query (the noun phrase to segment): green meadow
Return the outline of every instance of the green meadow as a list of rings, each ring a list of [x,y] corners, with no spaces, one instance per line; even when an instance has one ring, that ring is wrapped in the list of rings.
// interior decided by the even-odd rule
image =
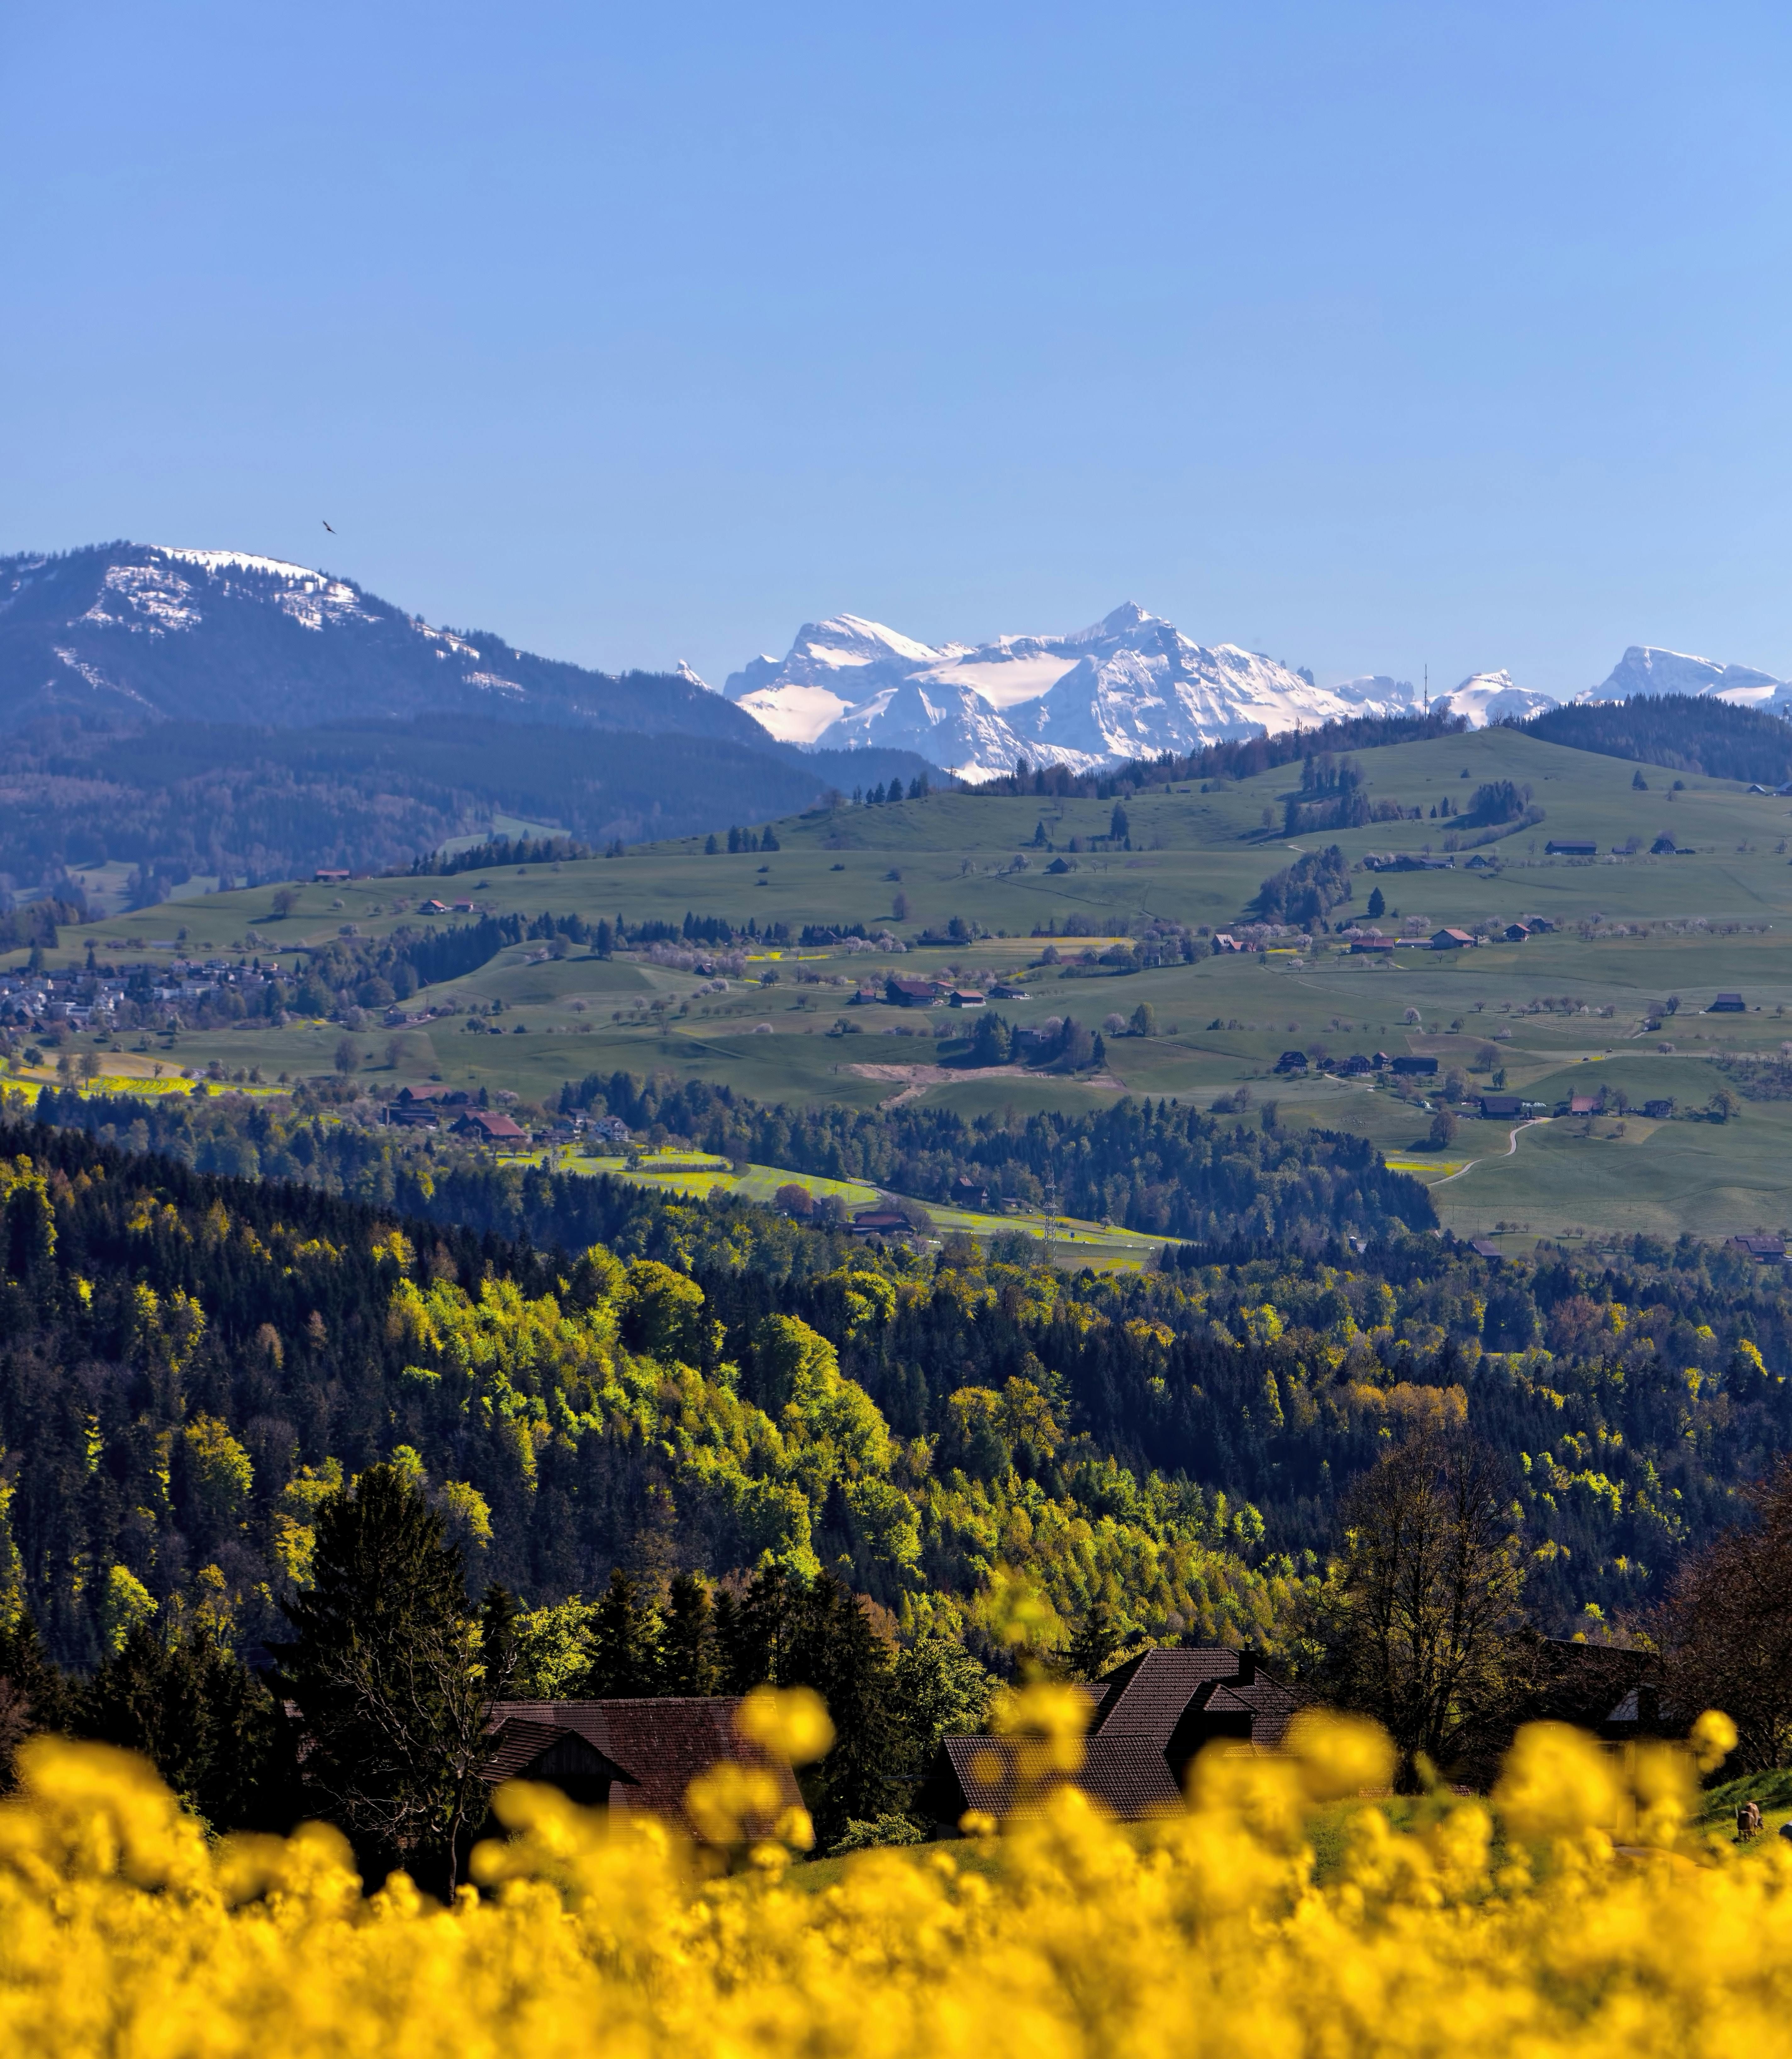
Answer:
[[[1521,1242],[1619,1229],[1715,1235],[1784,1225],[1792,1101],[1746,1100],[1733,1121],[1703,1120],[1729,1053],[1774,1057],[1792,1037],[1792,806],[1726,782],[1671,773],[1598,756],[1499,730],[1356,753],[1371,797],[1424,810],[1420,818],[1287,840],[1280,834],[1290,767],[1229,784],[1154,791],[1126,803],[1133,850],[1088,850],[1109,828],[1110,802],[936,795],[923,801],[819,812],[777,824],[775,852],[706,854],[699,839],[632,849],[620,857],[469,874],[300,886],[290,914],[276,916],[271,886],[185,900],[65,933],[63,956],[230,955],[287,963],[350,926],[362,937],[468,919],[416,912],[432,895],[490,910],[681,922],[687,911],[757,926],[865,923],[903,938],[906,956],[758,953],[726,994],[699,993],[703,978],[647,962],[514,946],[468,978],[428,988],[420,1002],[503,1007],[353,1039],[370,1087],[432,1077],[550,1102],[564,1081],[621,1069],[702,1077],[768,1101],[831,1101],[869,1108],[900,1096],[981,1114],[1105,1106],[1126,1093],[1207,1101],[1243,1086],[1289,1121],[1359,1132],[1435,1186],[1441,1217],[1459,1231]],[[1217,957],[1138,974],[1039,962],[1049,930],[1064,959],[1155,918],[1221,930],[1240,922],[1266,875],[1332,842],[1352,861],[1387,850],[1441,854],[1456,823],[1430,811],[1496,778],[1527,783],[1545,819],[1480,848],[1495,868],[1388,874],[1352,874],[1353,900],[1333,916],[1365,918],[1370,891],[1382,888],[1386,931],[1545,916],[1556,933],[1449,954],[1403,948],[1389,962],[1352,957],[1333,939],[1302,952]],[[1107,1036],[1105,1066],[1077,1077],[963,1069],[965,1015],[855,1004],[857,986],[891,972],[1017,978],[1029,998],[996,1006],[1016,1026],[1069,1014],[1094,1029],[1149,1002],[1157,1033]],[[1380,1085],[1274,1072],[1284,1049],[1430,1053],[1480,1090],[1499,1067],[1507,1089],[1551,1105],[1609,1082],[1635,1103],[1672,1098],[1675,1118],[1575,1118],[1527,1127],[1467,1119],[1446,1147],[1428,1145],[1432,1110]],[[333,1023],[194,1033],[107,1061],[106,1071],[258,1067],[265,1081],[329,1071],[343,1033]],[[922,949],[914,940],[959,918],[976,942]],[[1551,838],[1595,840],[1596,861],[1549,857]],[[1744,994],[1742,1016],[1705,1013],[1722,990]],[[1664,831],[1685,855],[1647,855]]]

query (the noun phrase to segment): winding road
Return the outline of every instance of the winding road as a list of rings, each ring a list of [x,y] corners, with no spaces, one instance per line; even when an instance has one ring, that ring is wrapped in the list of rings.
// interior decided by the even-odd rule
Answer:
[[[1518,1137],[1523,1129],[1550,1121],[1554,1118],[1547,1117],[1532,1117],[1517,1125],[1509,1133],[1508,1145],[1506,1151],[1491,1158],[1482,1158],[1469,1161],[1456,1172],[1435,1182],[1427,1183],[1432,1191],[1463,1177],[1478,1165],[1488,1162],[1496,1162],[1498,1158],[1515,1156]]]

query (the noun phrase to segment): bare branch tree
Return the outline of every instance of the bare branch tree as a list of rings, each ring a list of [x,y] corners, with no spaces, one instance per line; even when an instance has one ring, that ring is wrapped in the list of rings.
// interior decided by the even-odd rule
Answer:
[[[1348,1505],[1344,1579],[1346,1607],[1338,1660],[1348,1699],[1385,1723],[1401,1751],[1403,1774],[1410,1780],[1421,1758],[1440,1766],[1504,1704],[1511,1691],[1523,1571],[1503,1482],[1493,1454],[1461,1431],[1429,1425],[1418,1429],[1360,1480]]]

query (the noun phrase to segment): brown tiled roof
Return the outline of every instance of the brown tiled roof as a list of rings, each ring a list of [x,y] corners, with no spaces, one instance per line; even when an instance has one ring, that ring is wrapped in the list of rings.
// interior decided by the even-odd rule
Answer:
[[[1078,1684],[1095,1707],[1081,1772],[1046,1780],[1037,1794],[1018,1792],[1015,1740],[971,1736],[945,1738],[916,1805],[938,1822],[955,1822],[968,1807],[1009,1819],[1037,1811],[1044,1794],[1067,1780],[1099,1799],[1122,1820],[1135,1820],[1180,1805],[1181,1776],[1189,1760],[1209,1741],[1232,1738],[1241,1750],[1272,1750],[1280,1747],[1299,1699],[1249,1657],[1227,1647],[1156,1649],[1143,1653],[1097,1683]]]
[[[1030,1794],[1018,1791],[1018,1744],[1009,1738],[951,1737],[942,1740],[941,1756],[926,1784],[922,1799],[938,1820],[954,1822],[966,1808],[982,1810],[1005,1821],[1022,1820],[1037,1813],[1048,1795],[1065,1784],[1073,1785],[1099,1801],[1120,1820],[1132,1821],[1178,1809],[1183,1798],[1161,1751],[1142,1737],[1091,1738],[1086,1741],[1084,1765],[1075,1774],[1048,1774]]]
[[[1236,1676],[1240,1670],[1240,1654],[1229,1647],[1155,1648],[1129,1662],[1106,1676],[1102,1684],[1108,1689],[1092,1725],[1092,1734],[1137,1735],[1151,1738],[1160,1751],[1167,1745],[1178,1721],[1198,1690],[1209,1682]]]
[[[496,1746],[484,1770],[484,1778],[494,1786],[510,1778],[543,1780],[565,1786],[575,1781],[582,1787],[603,1787],[604,1794],[579,1794],[576,1798],[594,1802],[607,1800],[607,1791],[615,1782],[632,1784],[630,1775],[576,1730],[557,1724],[513,1717],[498,1724]]]
[[[540,1730],[573,1730],[617,1770],[608,1797],[611,1810],[650,1814],[694,1831],[683,1806],[686,1790],[696,1775],[727,1759],[765,1767],[778,1778],[783,1806],[798,1806],[802,1798],[789,1763],[739,1737],[735,1726],[738,1697],[507,1702],[494,1704],[492,1721],[500,1734],[494,1767],[529,1746]],[[507,1773],[488,1770],[488,1778],[515,1778],[515,1769]]]

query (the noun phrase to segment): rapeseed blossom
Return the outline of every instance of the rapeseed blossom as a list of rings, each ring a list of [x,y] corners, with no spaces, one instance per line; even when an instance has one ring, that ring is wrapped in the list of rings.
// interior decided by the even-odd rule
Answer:
[[[1524,1733],[1491,1804],[1439,1795],[1401,1831],[1371,1802],[1348,1814],[1341,1862],[1319,1879],[1309,1837],[1314,1811],[1385,1776],[1385,1742],[1366,1726],[1307,1718],[1286,1760],[1205,1755],[1193,1772],[1189,1813],[1139,1830],[1117,1828],[1075,1790],[1060,1790],[1001,1842],[862,1855],[816,1891],[779,1845],[740,1846],[739,1871],[720,1874],[658,1825],[607,1822],[542,1787],[507,1787],[497,1804],[507,1833],[479,1848],[472,1886],[444,1910],[398,1875],[364,1898],[342,1839],[325,1827],[211,1843],[142,1762],[106,1749],[38,1738],[22,1751],[22,1792],[0,1806],[0,2048],[11,2054],[346,2059],[552,2059],[599,2053],[627,2059],[1146,2059],[1146,2054],[1489,2054],[1489,2059],[1644,2059],[1776,2053],[1792,2048],[1792,1849],[1738,1854],[1691,1834],[1692,1767],[1665,1747],[1623,1759],[1556,1726]],[[1010,1718],[1052,1764],[1068,1756],[1061,1709],[1046,1701]],[[1722,1725],[1708,1720],[1695,1742],[1709,1758],[1723,1746]]]

